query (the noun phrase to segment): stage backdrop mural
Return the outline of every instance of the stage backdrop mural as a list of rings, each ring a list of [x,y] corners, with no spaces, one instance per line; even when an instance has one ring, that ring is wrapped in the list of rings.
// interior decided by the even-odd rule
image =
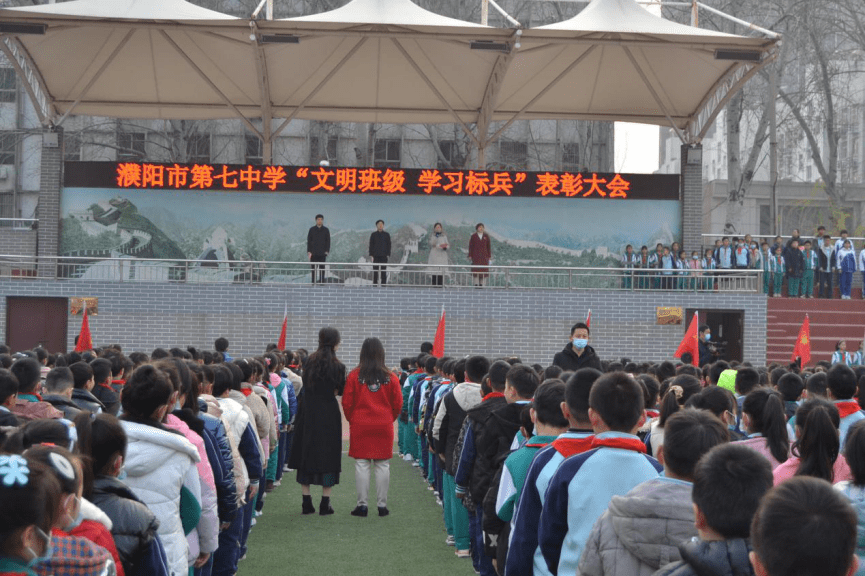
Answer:
[[[311,167],[68,162],[66,166],[61,205],[60,255],[95,259],[76,262],[69,275],[98,277],[94,267],[117,267],[116,263],[97,262],[96,258],[148,259],[151,266],[178,269],[178,260],[196,261],[182,265],[183,274],[238,274],[238,268],[226,263],[236,260],[306,262],[306,236],[316,214],[323,214],[332,236],[331,263],[366,263],[368,240],[378,218],[383,219],[392,237],[392,265],[427,262],[427,241],[435,222],[441,222],[449,239],[451,264],[466,264],[469,239],[477,223],[483,222],[492,240],[493,265],[616,267],[627,244],[653,246],[658,242],[669,244],[680,237],[679,183],[677,175],[592,174]],[[289,274],[258,267],[256,279],[276,282],[309,281],[308,271]]]

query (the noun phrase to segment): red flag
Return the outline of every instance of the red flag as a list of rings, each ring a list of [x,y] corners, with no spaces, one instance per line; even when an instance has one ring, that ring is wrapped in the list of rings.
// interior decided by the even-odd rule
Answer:
[[[791,361],[795,362],[797,357],[801,358],[801,366],[804,366],[808,364],[811,358],[810,327],[808,314],[807,313],[800,329],[792,355]]]
[[[277,348],[281,351],[285,350],[286,345],[287,325],[287,303],[286,305],[285,312],[280,334],[277,344]]]
[[[444,356],[445,330],[445,311],[443,306],[441,316],[435,334],[433,345],[432,355],[435,357],[440,358]]]
[[[691,353],[693,365],[699,367],[699,356],[698,333],[699,322],[697,313],[696,311],[690,324],[682,341],[673,356],[680,359],[685,352]]]
[[[90,330],[86,303],[83,307],[83,318],[81,327],[76,346],[74,351],[78,353],[90,350],[93,348],[91,332]]]
[[[590,328],[591,326],[591,309],[589,309],[588,312],[586,320],[586,326]]]

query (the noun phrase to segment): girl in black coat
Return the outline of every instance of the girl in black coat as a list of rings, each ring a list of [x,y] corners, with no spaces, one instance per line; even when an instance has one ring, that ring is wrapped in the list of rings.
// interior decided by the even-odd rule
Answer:
[[[157,534],[159,523],[155,516],[120,479],[127,445],[127,437],[117,418],[109,414],[95,414],[84,412],[75,419],[81,453],[89,457],[90,465],[85,471],[84,497],[101,509],[111,520],[113,525],[111,530],[126,576],[148,575],[169,576],[165,553]]]

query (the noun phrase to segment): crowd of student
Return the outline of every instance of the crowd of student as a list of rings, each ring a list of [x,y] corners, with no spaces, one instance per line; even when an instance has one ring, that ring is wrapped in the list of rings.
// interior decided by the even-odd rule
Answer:
[[[263,511],[266,494],[279,486],[289,458],[305,351],[278,351],[274,345],[259,357],[233,360],[228,353],[228,340],[219,338],[214,352],[176,348],[124,355],[119,345],[78,353],[51,355],[42,348],[10,356],[5,346],[0,354],[0,574],[168,576],[233,575],[246,554],[248,534]]]
[[[600,367],[565,371],[559,366],[523,365],[518,358],[435,358],[426,352],[402,361],[403,410],[399,420],[399,450],[403,460],[416,467],[442,507],[446,541],[458,557],[471,558],[474,570],[483,576],[614,575],[843,575],[856,573],[865,551],[865,413],[856,398],[865,400],[865,368],[823,364],[803,371],[797,365],[760,367],[719,361],[701,368],[670,363],[602,362]],[[571,331],[589,331],[582,323]]]
[[[837,576],[855,573],[865,550],[865,486],[865,367],[824,364],[802,371],[797,365],[760,367],[719,361],[703,366],[601,361],[588,345],[589,327],[579,322],[571,331],[573,339],[550,367],[523,364],[515,357],[501,359],[432,357],[429,344],[418,357],[403,359],[399,381],[403,396],[388,404],[399,410],[398,443],[401,457],[418,469],[442,506],[446,541],[482,575],[537,575],[732,574]],[[246,553],[246,539],[266,501],[265,493],[277,487],[290,459],[292,424],[298,411],[296,396],[304,385],[305,352],[270,349],[257,358],[233,360],[221,338],[214,353],[177,348],[125,355],[118,345],[80,354],[51,355],[40,349],[12,356],[0,353],[0,574],[163,575],[233,574]],[[384,354],[368,342],[370,365],[381,370]],[[323,497],[321,515],[334,513]]]
[[[724,282],[724,275],[713,271],[758,270],[762,272],[762,289],[764,294],[780,297],[784,294],[789,297],[812,298],[816,295],[822,298],[833,298],[833,275],[838,285],[841,299],[851,299],[853,274],[857,271],[862,272],[865,285],[865,244],[858,254],[846,230],[841,230],[839,238],[835,239],[825,233],[825,228],[821,225],[813,239],[802,239],[798,230],[794,230],[790,239],[785,243],[781,236],[776,236],[772,244],[765,240],[758,244],[749,233],[742,238],[725,236],[715,241],[714,247],[705,249],[703,254],[693,250],[690,256],[675,242],[668,246],[658,242],[653,253],[644,245],[636,253],[632,245],[627,245],[622,260],[622,265],[630,274],[624,278],[624,288],[699,290],[712,290]]]

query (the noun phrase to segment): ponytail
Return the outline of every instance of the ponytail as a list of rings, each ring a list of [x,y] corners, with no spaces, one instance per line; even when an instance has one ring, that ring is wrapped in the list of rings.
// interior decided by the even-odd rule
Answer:
[[[765,439],[772,455],[779,462],[785,462],[789,456],[789,439],[786,426],[786,418],[784,405],[778,392],[765,388],[758,388],[748,393],[743,404],[743,412],[749,414],[751,421],[751,431],[761,433]]]
[[[658,426],[663,428],[668,418],[677,412],[680,408],[678,397],[682,395],[682,389],[677,386],[670,386],[663,398],[660,404],[660,414],[658,422]]]
[[[689,374],[681,374],[669,381],[669,385],[667,390],[663,396],[660,407],[660,416],[658,422],[658,426],[663,428],[668,418],[675,413],[693,396],[699,393],[702,389],[700,382],[697,378]]]
[[[819,399],[814,399],[805,403],[797,410],[796,421],[801,430],[800,438],[794,445],[793,450],[801,459],[800,463],[795,475],[800,476],[811,476],[823,479],[832,483],[834,479],[834,465],[839,455],[840,447],[840,441],[838,432],[840,421],[838,410],[834,405],[827,401]]]

